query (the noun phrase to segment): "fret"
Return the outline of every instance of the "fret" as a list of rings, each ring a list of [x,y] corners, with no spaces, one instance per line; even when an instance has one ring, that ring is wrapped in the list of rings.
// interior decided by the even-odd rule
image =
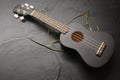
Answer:
[[[52,22],[51,20],[52,23],[54,21],[55,25],[60,26],[58,27],[62,30],[67,29],[63,24],[59,23],[57,22],[59,21],[54,20],[51,18]],[[61,29],[61,27],[62,27],[62,28]]]
[[[45,20],[43,21],[51,24],[51,21],[53,25],[53,22],[55,26],[56,25],[60,27],[63,25],[59,24],[54,20],[46,16],[42,16],[42,18],[41,16],[42,20]],[[39,18],[38,15],[37,17]],[[60,29],[61,29],[61,28],[57,28]],[[62,29],[63,29],[64,28],[62,28]]]
[[[48,18],[46,18],[46,16],[45,16],[42,19],[43,22],[45,22],[45,23],[49,23],[50,26],[53,26],[55,29],[63,32],[63,30],[61,28],[56,26],[56,23],[55,22],[51,21],[51,19]],[[53,23],[50,23],[48,20],[50,20],[51,22],[53,22]],[[54,24],[53,24],[54,23]]]
[[[35,16],[41,20],[41,21],[49,23],[48,22],[48,20],[47,20],[45,15],[41,15],[41,13],[39,16]]]
[[[56,21],[56,20],[51,18],[46,15],[34,10],[30,15],[45,23],[55,29],[62,33],[64,33],[68,32],[69,29],[70,28],[60,22]]]
[[[52,23],[53,21],[53,25],[56,27],[54,28],[58,28],[56,29],[64,32],[64,29],[62,25],[60,24],[55,20],[51,21],[51,20],[52,19],[48,18]],[[47,19],[46,22],[51,24]],[[45,19],[46,19],[46,18],[45,17]]]

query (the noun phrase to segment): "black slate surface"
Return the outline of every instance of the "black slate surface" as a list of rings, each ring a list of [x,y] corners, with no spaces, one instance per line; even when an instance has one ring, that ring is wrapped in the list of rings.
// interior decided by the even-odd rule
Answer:
[[[47,30],[48,29],[43,28],[44,26],[34,21],[30,20],[26,20],[24,23],[19,20],[15,19],[13,16],[13,8],[18,4],[22,2],[26,2],[34,5],[37,10],[45,9],[47,12],[49,16],[66,24],[68,24],[71,20],[73,18],[77,15],[78,15],[87,11],[89,11],[89,22],[91,27],[95,30],[96,26],[97,26],[101,29],[99,30],[105,31],[109,33],[114,37],[115,41],[115,50],[113,56],[108,64],[103,67],[99,69],[93,69],[85,67],[76,56],[73,55],[66,52],[62,53],[63,52],[56,52],[56,53],[59,58],[61,62],[61,72],[60,79],[58,80],[120,80],[120,61],[119,63],[120,57],[120,30],[119,26],[120,22],[120,11],[119,13],[120,7],[120,1],[118,0],[65,0],[1,0],[0,3],[0,56],[0,80],[53,80],[57,76],[58,68],[58,63],[56,58],[54,54],[49,50],[32,42],[26,38],[24,37],[30,35],[28,34],[32,34],[32,38],[33,38],[37,41],[48,46],[49,46],[51,41],[57,39],[58,39],[58,35],[55,35],[55,33],[51,33],[49,37]],[[74,21],[75,22],[85,25],[85,19],[86,18],[82,17]],[[61,49],[60,44],[56,44],[54,45],[58,48],[56,49]],[[17,38],[22,37],[21,40]],[[17,40],[12,40],[14,38]],[[11,40],[13,41],[8,41]]]

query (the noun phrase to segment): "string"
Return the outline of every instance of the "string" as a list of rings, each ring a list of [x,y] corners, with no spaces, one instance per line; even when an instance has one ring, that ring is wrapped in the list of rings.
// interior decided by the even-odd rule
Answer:
[[[87,36],[86,34],[84,34],[86,37],[91,38],[87,40],[85,37],[83,41],[85,41],[90,44],[89,45],[91,44],[92,46],[96,46],[97,49],[99,47],[99,44],[100,42],[96,40],[89,37],[89,36]],[[39,15],[40,13],[39,12],[35,13],[35,15],[32,16],[37,17],[39,20],[41,16]],[[75,34],[75,37],[76,39],[79,39],[78,34]],[[96,44],[94,44],[89,41],[95,41],[96,42]],[[46,17],[46,16],[42,15],[42,18]],[[61,23],[57,21],[57,23],[62,24]],[[50,24],[53,25],[53,24],[49,23],[49,26]],[[40,20],[44,22],[46,21]],[[57,26],[61,26],[57,24]],[[97,47],[96,45],[98,45]],[[53,20],[56,21],[56,20]],[[58,27],[57,28],[58,28]],[[72,29],[71,30],[72,30]],[[91,39],[91,40],[90,39]]]
[[[90,45],[85,44],[86,45],[89,47],[90,47],[92,46],[88,46],[93,44],[86,42],[88,41],[83,41],[80,43],[84,44],[83,43],[87,43]],[[93,45],[93,47],[92,48],[96,50],[95,48],[99,48]]]
[[[44,15],[41,14],[43,16],[41,17],[39,12],[36,15],[32,15],[39,18],[40,19],[40,17],[43,18],[47,17],[47,15],[44,16]],[[55,20],[54,21],[56,21],[57,23],[59,23],[57,26],[60,26],[59,24],[62,24],[62,23]],[[45,21],[43,21],[44,23]],[[65,28],[64,26],[63,28]],[[88,22],[87,23],[88,24]],[[43,20],[43,19],[42,19]],[[55,24],[55,23],[54,23]],[[62,27],[62,26],[61,26]]]
[[[90,39],[92,39],[92,41],[95,41],[96,43],[98,43],[98,44],[101,43],[98,41],[92,38],[88,39],[88,41],[91,41]],[[88,35],[85,34],[83,34],[84,35],[84,37],[89,37]],[[76,34],[76,37],[78,36],[78,34]],[[74,32],[68,31],[72,33]],[[72,30],[72,29],[71,29]],[[74,30],[73,31],[74,31]],[[83,33],[83,32],[82,32]],[[85,39],[84,40],[85,40]],[[87,40],[86,41],[87,41]]]
[[[77,33],[75,37],[77,38],[75,39],[79,39],[79,38]],[[88,39],[88,41],[85,39],[83,39],[87,42],[89,42],[92,41]],[[91,38],[93,40],[97,42],[97,41]],[[86,37],[88,37],[87,34]],[[98,45],[97,43],[96,45]],[[99,42],[98,41],[98,43],[99,43]],[[98,49],[98,46],[97,47]]]
[[[94,46],[93,47],[98,49],[98,48],[100,44],[100,42],[98,42],[98,41],[94,39],[89,37],[88,35],[84,34],[84,38],[82,42],[87,43],[90,45],[92,46],[90,47]],[[78,35],[80,34],[75,34],[76,39],[79,39]],[[68,32],[74,33],[71,31],[75,31],[72,29]],[[86,39],[87,36],[89,39]],[[94,43],[95,40],[96,43]],[[91,41],[91,39],[92,39],[92,40]],[[94,42],[91,42],[92,41]]]
[[[77,36],[74,35],[73,37],[75,37],[75,39],[79,40],[80,38],[81,41],[85,39],[82,38],[82,35],[77,35],[80,37],[76,38]]]
[[[40,16],[38,12],[36,15],[32,15],[38,18],[38,19],[40,19]],[[87,43],[90,43],[89,45],[91,44],[91,45],[95,46],[88,41],[86,39]],[[94,48],[98,48],[98,46]],[[42,20],[43,22],[46,22]],[[43,16],[43,18],[45,17]],[[77,35],[76,36],[78,38]],[[38,15],[39,15],[39,16]],[[85,39],[84,40],[85,40]]]

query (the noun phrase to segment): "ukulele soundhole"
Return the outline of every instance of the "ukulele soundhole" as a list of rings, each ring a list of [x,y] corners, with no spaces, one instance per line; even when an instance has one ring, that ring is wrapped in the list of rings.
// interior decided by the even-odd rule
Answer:
[[[71,37],[73,41],[78,42],[82,41],[84,37],[82,33],[78,31],[75,32],[71,34],[73,35]]]

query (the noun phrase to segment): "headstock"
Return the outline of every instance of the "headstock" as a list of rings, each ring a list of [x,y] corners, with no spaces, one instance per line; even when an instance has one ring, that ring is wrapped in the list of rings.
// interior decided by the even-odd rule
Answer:
[[[14,16],[16,18],[20,18],[22,21],[24,18],[24,16],[30,15],[34,10],[34,6],[27,3],[22,3],[18,5],[14,8],[13,12],[15,13]]]

